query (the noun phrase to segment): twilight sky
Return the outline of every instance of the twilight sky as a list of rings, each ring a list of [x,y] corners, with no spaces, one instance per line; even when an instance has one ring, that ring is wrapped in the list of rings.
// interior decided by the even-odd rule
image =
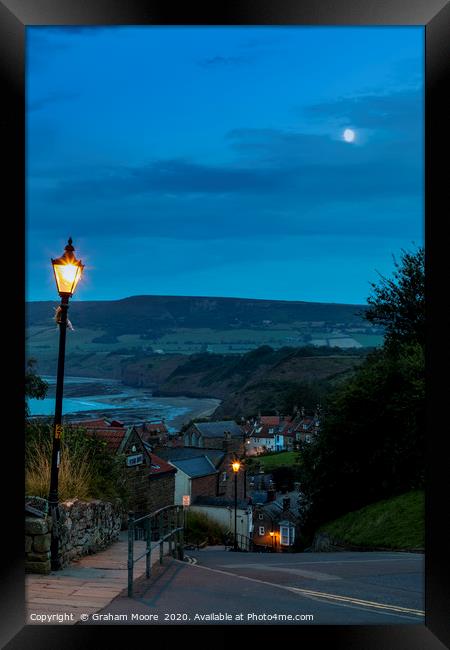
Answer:
[[[140,294],[218,296],[356,303],[365,303],[378,272],[391,275],[394,256],[423,244],[424,196],[423,164],[424,28],[418,27],[136,27],[27,27],[27,300],[58,300],[49,258],[61,255],[69,234],[73,237],[76,253],[87,266],[74,300],[117,299]]]

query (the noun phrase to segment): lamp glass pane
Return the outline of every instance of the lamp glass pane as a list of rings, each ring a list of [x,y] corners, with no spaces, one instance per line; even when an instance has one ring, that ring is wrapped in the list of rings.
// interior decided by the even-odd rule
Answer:
[[[79,265],[69,264],[55,264],[54,266],[58,289],[60,293],[72,294],[75,289],[81,274],[81,268]]]

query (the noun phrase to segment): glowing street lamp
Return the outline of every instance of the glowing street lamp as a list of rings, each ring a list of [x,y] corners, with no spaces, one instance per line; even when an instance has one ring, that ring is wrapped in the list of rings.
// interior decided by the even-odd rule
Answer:
[[[61,257],[51,260],[55,277],[58,292],[62,299],[71,297],[75,291],[77,285],[81,277],[84,267],[80,260],[77,260],[74,254],[74,248],[72,245],[72,238],[69,238],[68,243],[65,248],[65,252]]]
[[[235,480],[234,485],[235,483],[235,507],[234,528],[234,546],[233,550],[238,552],[237,535],[237,477],[241,466],[240,461],[236,460],[232,463],[232,467],[234,474]]]
[[[51,472],[49,496],[49,509],[52,519],[51,558],[51,566],[52,570],[60,569],[59,554],[59,538],[58,525],[59,519],[58,496],[58,476],[60,461],[60,444],[62,428],[62,406],[64,375],[65,347],[67,324],[67,313],[69,306],[69,299],[74,293],[83,272],[84,266],[75,256],[71,238],[69,238],[68,243],[65,247],[65,252],[61,257],[51,260],[58,292],[61,300],[56,317],[60,330],[56,390]]]
[[[269,533],[271,538],[272,544],[272,553],[274,549],[274,539],[275,533],[273,531],[269,531],[271,532]]]

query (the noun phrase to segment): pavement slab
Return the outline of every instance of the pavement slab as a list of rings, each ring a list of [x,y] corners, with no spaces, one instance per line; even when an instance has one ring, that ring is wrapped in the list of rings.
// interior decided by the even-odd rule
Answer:
[[[105,607],[116,597],[121,594],[126,594],[128,583],[128,572],[127,568],[128,550],[127,532],[123,530],[118,541],[108,548],[93,555],[85,556],[61,570],[44,576],[36,574],[27,574],[25,578],[26,610],[26,624],[76,624],[82,615],[91,615]],[[145,576],[145,556],[135,563],[133,575],[135,580]],[[145,541],[134,541],[134,553],[137,557],[145,552]],[[159,547],[153,549],[151,558],[152,566],[159,562]],[[168,544],[165,543],[164,553],[168,553]]]

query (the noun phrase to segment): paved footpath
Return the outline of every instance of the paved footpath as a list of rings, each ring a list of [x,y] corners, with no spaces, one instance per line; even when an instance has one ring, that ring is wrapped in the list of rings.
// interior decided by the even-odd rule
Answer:
[[[25,582],[26,602],[26,624],[74,624],[79,622],[81,613],[91,615],[108,605],[119,594],[126,596],[128,581],[127,563],[128,553],[127,531],[121,531],[119,540],[107,549],[92,555],[85,556],[62,570],[45,575],[27,574]],[[134,564],[134,580],[145,575],[145,556]],[[145,550],[145,541],[134,541],[134,556],[140,556]],[[152,565],[159,561],[159,547],[152,550]],[[59,615],[59,620],[47,618],[53,614]],[[168,547],[166,543],[165,553]]]

